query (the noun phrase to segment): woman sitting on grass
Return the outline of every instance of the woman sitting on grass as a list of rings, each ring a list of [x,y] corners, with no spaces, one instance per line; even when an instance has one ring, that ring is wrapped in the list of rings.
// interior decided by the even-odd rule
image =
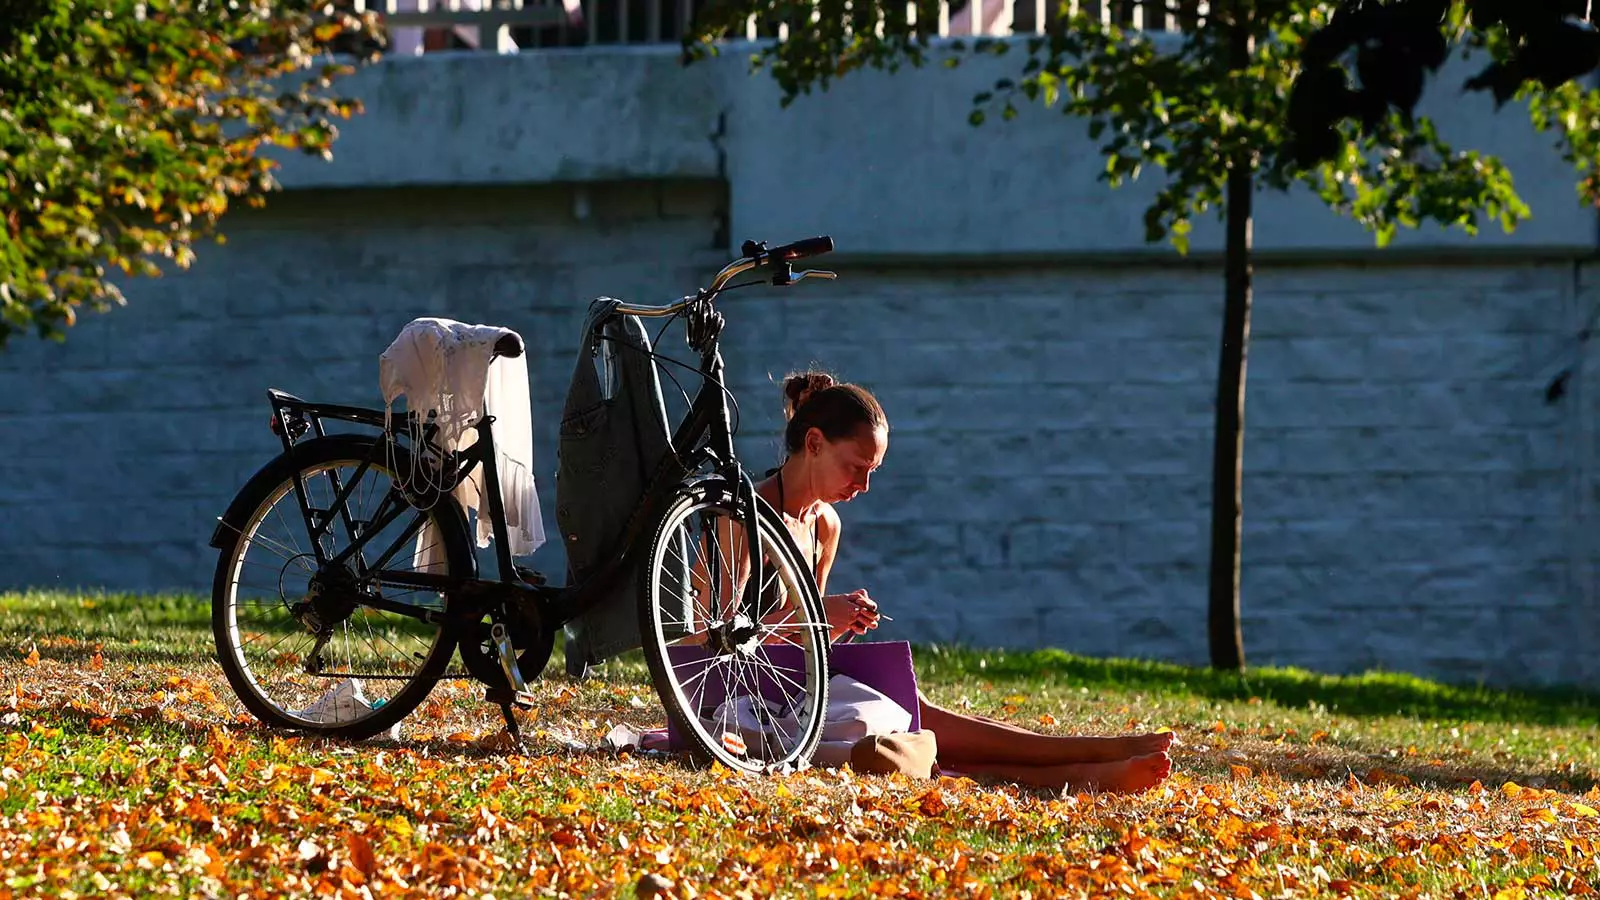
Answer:
[[[790,376],[784,381],[786,458],[782,466],[756,489],[779,512],[805,558],[814,560],[816,580],[835,641],[848,633],[861,634],[878,626],[878,606],[865,590],[828,595],[827,580],[841,541],[841,521],[834,507],[868,490],[871,474],[882,464],[888,445],[888,419],[872,393],[857,385],[837,382],[825,373],[809,372]],[[935,734],[940,768],[1055,790],[1137,792],[1158,784],[1170,774],[1170,732],[1107,737],[1049,736],[988,719],[946,710],[919,693],[921,726]]]

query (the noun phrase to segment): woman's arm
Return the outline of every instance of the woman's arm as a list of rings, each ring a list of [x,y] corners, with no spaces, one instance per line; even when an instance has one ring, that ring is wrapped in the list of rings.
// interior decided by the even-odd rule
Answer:
[[[823,597],[825,613],[831,627],[831,639],[836,641],[850,633],[862,634],[878,625],[877,605],[864,589],[841,595],[828,595],[826,588],[842,534],[842,523],[835,509],[825,503],[819,516],[817,533],[820,550],[817,565],[816,577],[819,593]]]
[[[819,595],[827,596],[826,586],[836,555],[842,531],[842,523],[836,511],[831,505],[824,504],[819,514],[817,534],[817,541],[820,546],[815,574]]]

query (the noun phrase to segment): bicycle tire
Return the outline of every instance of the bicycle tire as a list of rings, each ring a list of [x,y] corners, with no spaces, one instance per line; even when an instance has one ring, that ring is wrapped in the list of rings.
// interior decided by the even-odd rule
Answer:
[[[764,564],[793,598],[798,593],[800,620],[782,630],[800,633],[805,669],[801,705],[791,710],[798,729],[793,742],[771,758],[757,759],[722,740],[727,726],[708,727],[687,692],[684,684],[697,676],[683,679],[669,658],[667,627],[662,615],[663,562],[681,525],[695,512],[712,511],[734,522],[745,522],[735,491],[721,479],[709,479],[680,488],[655,528],[646,558],[647,572],[641,583],[639,610],[641,640],[653,684],[675,731],[684,737],[691,759],[701,765],[716,761],[735,770],[755,773],[806,768],[820,740],[827,709],[828,669],[828,633],[825,613],[813,574],[775,510],[758,497],[758,531],[767,560]],[[733,652],[719,656],[716,662],[742,666]],[[754,659],[772,645],[760,641],[749,655]],[[700,676],[702,686],[710,679]]]
[[[433,643],[419,669],[401,689],[369,714],[347,723],[319,723],[293,717],[260,693],[236,642],[234,590],[254,531],[285,496],[294,503],[294,480],[306,472],[322,472],[337,464],[381,460],[372,467],[384,471],[413,472],[411,454],[401,446],[379,447],[383,439],[360,435],[331,435],[302,442],[265,465],[242,488],[222,518],[219,557],[213,585],[212,626],[218,660],[235,694],[251,714],[268,726],[302,731],[340,739],[359,740],[388,731],[421,704],[441,677],[456,649],[456,626],[441,617]],[[451,495],[438,496],[426,512],[438,530],[448,574],[471,576],[476,570],[465,516]],[[296,503],[294,514],[304,520]]]

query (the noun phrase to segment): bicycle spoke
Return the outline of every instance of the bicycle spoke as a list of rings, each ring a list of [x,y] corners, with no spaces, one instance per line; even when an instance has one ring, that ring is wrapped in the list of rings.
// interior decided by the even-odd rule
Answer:
[[[278,552],[279,556],[287,562],[304,559],[306,555],[258,532],[247,539],[251,544],[260,543]],[[302,568],[308,572],[314,572],[316,567],[301,561]],[[268,566],[271,564],[259,563],[254,564]]]
[[[725,665],[727,658],[718,656],[700,663],[701,669],[698,673],[680,681],[680,685],[686,692],[691,682],[703,681],[713,669]],[[693,665],[697,663],[691,663],[684,666]]]
[[[666,593],[674,602],[670,608],[679,609],[689,607],[692,615],[699,615],[709,622],[710,618],[710,609],[702,610],[698,601],[696,592],[693,584],[694,576],[692,568],[685,568],[690,572],[688,589],[690,594],[686,596],[675,590]],[[695,634],[690,627],[692,623],[687,618],[681,622],[683,630],[692,632],[685,637],[691,637]]]
[[[296,637],[307,637],[303,632],[294,632],[292,631],[279,638],[266,648],[265,655],[269,655],[280,645],[286,640]],[[254,643],[257,638],[267,638],[271,635],[261,634],[243,643],[248,644]]]
[[[292,528],[282,521],[281,515],[274,509],[271,514],[278,517],[279,528],[289,542],[289,546],[279,542],[273,542],[286,551],[291,553],[293,557],[303,557],[307,555],[301,548],[297,535],[299,528]],[[304,519],[297,519],[295,524],[304,528]],[[297,507],[295,511],[298,516],[299,511]]]
[[[780,679],[789,683],[798,691],[805,691],[805,686],[788,675],[783,668],[768,661],[763,663],[755,660],[753,656],[750,665],[759,669],[764,668],[773,676],[774,680]]]

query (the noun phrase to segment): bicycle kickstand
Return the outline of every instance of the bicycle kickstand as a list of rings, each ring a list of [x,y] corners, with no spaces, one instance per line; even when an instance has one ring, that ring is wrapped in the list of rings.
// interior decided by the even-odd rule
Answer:
[[[522,744],[522,738],[519,724],[516,719],[512,703],[502,701],[500,708],[507,727],[507,731],[511,738],[513,746],[520,748]]]

